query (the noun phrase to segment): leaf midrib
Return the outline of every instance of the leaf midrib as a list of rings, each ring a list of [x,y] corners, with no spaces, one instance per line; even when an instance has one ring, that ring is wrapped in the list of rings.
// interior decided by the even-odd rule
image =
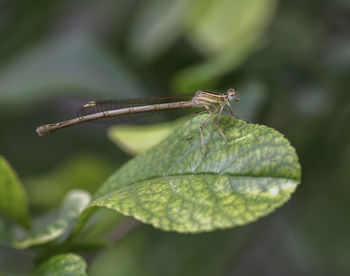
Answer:
[[[113,191],[104,194],[93,199],[93,201],[98,200],[107,196],[109,196],[109,194],[118,192],[121,189],[127,188],[131,188],[140,184],[147,181],[161,179],[170,177],[191,176],[213,176],[213,175],[217,176],[238,177],[260,178],[267,178],[290,181],[291,180],[296,182],[300,181],[298,179],[283,177],[260,176],[237,174],[224,174],[220,175],[213,173],[198,173],[196,174],[179,174],[169,175],[158,177],[152,177],[140,180],[131,184],[124,185],[121,187],[117,187],[117,189]]]

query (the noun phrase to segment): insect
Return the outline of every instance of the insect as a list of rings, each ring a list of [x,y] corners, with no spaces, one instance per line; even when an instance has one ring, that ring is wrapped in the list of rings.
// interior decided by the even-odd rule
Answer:
[[[232,88],[223,94],[202,90],[197,91],[194,96],[183,96],[167,98],[146,98],[119,100],[97,101],[92,101],[88,103],[81,108],[78,116],[72,119],[51,124],[41,126],[36,129],[37,134],[41,136],[55,131],[59,129],[80,124],[86,122],[94,121],[109,118],[117,118],[120,120],[127,120],[136,115],[138,115],[165,110],[197,108],[204,108],[204,110],[197,111],[191,115],[189,127],[189,137],[191,137],[191,129],[193,117],[205,113],[209,113],[208,118],[204,121],[200,127],[200,135],[204,156],[207,152],[204,141],[203,129],[209,120],[216,114],[218,114],[216,121],[216,128],[227,143],[227,139],[219,125],[220,117],[226,105],[233,117],[240,119],[246,119],[235,114],[230,103],[239,101],[240,97],[236,90]]]

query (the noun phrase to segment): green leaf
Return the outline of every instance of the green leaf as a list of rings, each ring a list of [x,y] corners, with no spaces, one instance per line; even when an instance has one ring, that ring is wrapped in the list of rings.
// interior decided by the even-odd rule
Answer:
[[[22,249],[30,247],[30,246],[39,245],[55,240],[61,237],[73,228],[75,224],[79,218],[82,212],[88,204],[90,200],[90,196],[87,192],[80,190],[73,190],[66,196],[63,202],[61,207],[56,214],[49,214],[38,219],[34,221],[34,224],[30,232],[24,237],[13,242],[13,245],[17,248]]]
[[[41,264],[36,271],[34,275],[43,276],[48,275],[53,276],[57,275],[58,276],[63,276],[61,275],[68,276],[70,275],[75,276],[82,276],[87,275],[86,268],[87,270],[87,265],[83,258],[75,254],[70,253],[64,254],[56,255],[50,258]]]
[[[102,187],[91,202],[90,206],[106,207],[136,218],[163,230],[185,232],[198,232],[233,227],[246,224],[272,212],[275,208],[280,206],[288,200],[300,181],[300,166],[294,149],[283,135],[269,127],[249,124],[224,115],[219,123],[228,140],[227,145],[216,129],[214,122],[209,123],[204,130],[208,154],[204,159],[198,129],[207,116],[198,116],[193,121],[193,140],[186,140],[188,133],[188,123],[178,128],[164,141],[144,154],[136,157],[114,174]]]
[[[29,224],[28,203],[26,194],[24,189],[21,183],[16,174],[4,157],[0,156],[0,212],[6,216],[7,216],[23,226],[28,228]]]
[[[277,0],[253,0],[249,1],[241,0],[197,0],[192,7],[192,11],[189,15],[187,20],[191,30],[187,38],[194,46],[207,56],[212,56],[227,50],[234,51],[244,40],[259,36],[263,32],[271,18],[275,9]]]
[[[144,152],[154,146],[158,144],[168,136],[174,129],[176,127],[185,121],[182,119],[176,120],[178,121],[157,124],[147,125],[116,125],[109,129],[108,134],[109,138],[126,152],[132,155],[137,155]]]

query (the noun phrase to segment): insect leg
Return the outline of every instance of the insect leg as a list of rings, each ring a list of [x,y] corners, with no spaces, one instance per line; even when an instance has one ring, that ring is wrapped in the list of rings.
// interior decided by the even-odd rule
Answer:
[[[190,118],[189,129],[189,134],[188,139],[191,139],[191,133],[192,123],[193,117],[194,117],[201,114],[206,113],[212,113],[210,112],[214,109],[210,109],[209,107],[205,106],[206,110],[203,110],[193,113]]]
[[[227,102],[227,104],[229,108],[230,112],[233,117],[237,119],[241,119],[249,123],[250,123],[252,122],[248,119],[244,117],[236,115],[233,110],[229,102]]]
[[[202,147],[204,151],[204,155],[205,157],[207,152],[206,150],[204,140],[203,129],[207,123],[213,116],[217,111],[219,107],[218,107],[212,112],[210,112],[210,115],[208,117],[203,123],[200,128],[200,134],[202,145]]]
[[[222,130],[219,126],[219,121],[223,110],[226,104],[222,104],[220,108],[220,110],[218,114],[218,116],[216,120],[216,127],[221,135],[225,141],[226,143],[227,141],[227,139],[224,134]]]

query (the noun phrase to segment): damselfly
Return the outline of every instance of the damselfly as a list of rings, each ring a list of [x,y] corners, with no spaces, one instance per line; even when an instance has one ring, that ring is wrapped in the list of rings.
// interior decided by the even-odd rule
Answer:
[[[171,110],[184,108],[204,108],[204,110],[198,111],[192,114],[190,118],[189,129],[189,139],[191,136],[192,117],[205,113],[209,113],[208,118],[204,121],[200,127],[200,134],[202,146],[205,155],[207,153],[204,141],[203,129],[209,120],[216,114],[218,114],[216,121],[216,128],[227,143],[227,139],[219,125],[220,117],[226,105],[233,117],[240,119],[246,119],[240,116],[236,116],[229,102],[238,102],[240,98],[239,94],[232,88],[224,94],[220,94],[208,91],[202,90],[197,91],[194,96],[185,97],[157,98],[145,98],[125,100],[99,101],[92,101],[83,106],[80,110],[79,115],[75,118],[57,123],[40,126],[36,130],[37,134],[41,136],[55,131],[59,129],[79,124],[81,123],[110,118],[117,118],[121,120],[127,120],[132,119],[138,115],[165,110]]]

